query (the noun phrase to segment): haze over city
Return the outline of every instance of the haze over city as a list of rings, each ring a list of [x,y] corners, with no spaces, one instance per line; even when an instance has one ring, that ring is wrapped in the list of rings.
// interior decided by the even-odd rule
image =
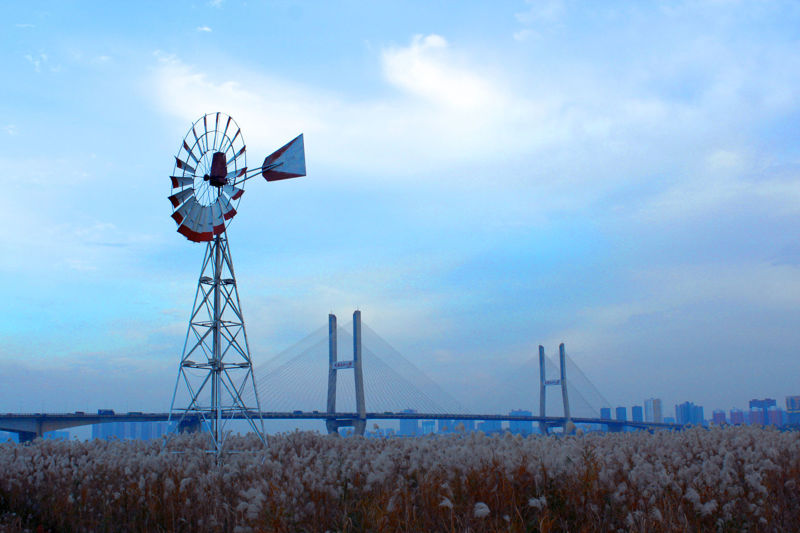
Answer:
[[[612,406],[640,404],[649,397],[662,397],[666,411],[686,400],[712,408],[746,407],[748,399],[799,394],[800,305],[800,149],[800,6],[792,2],[479,2],[343,4],[249,3],[223,1],[150,5],[54,2],[5,4],[0,46],[5,81],[0,87],[0,222],[0,272],[6,280],[0,335],[0,411],[168,410],[204,248],[176,234],[168,200],[173,157],[193,120],[218,110],[233,115],[243,130],[251,165],[300,133],[305,134],[307,177],[272,184],[251,180],[229,234],[250,345],[256,368],[325,324],[330,311],[345,319],[357,307],[374,330],[456,399],[479,406],[543,345],[552,356],[560,343]]]

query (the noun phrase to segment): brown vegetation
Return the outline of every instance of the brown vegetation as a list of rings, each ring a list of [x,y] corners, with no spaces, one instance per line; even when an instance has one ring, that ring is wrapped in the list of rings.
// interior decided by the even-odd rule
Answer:
[[[50,531],[503,531],[796,531],[800,520],[800,434],[746,427],[679,432],[599,434],[559,438],[469,435],[407,439],[344,439],[299,432],[272,437],[267,451],[252,437],[230,437],[232,452],[219,461],[204,451],[208,441],[202,435],[175,437],[164,451],[160,442],[38,441],[30,445],[0,444],[0,529],[15,531],[26,528]]]

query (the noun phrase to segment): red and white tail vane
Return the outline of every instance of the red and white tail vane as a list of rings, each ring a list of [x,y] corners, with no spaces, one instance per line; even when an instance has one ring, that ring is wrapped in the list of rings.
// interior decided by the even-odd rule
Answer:
[[[305,176],[306,173],[303,134],[300,135],[288,143],[265,158],[262,167],[262,175],[268,181],[274,181]]]

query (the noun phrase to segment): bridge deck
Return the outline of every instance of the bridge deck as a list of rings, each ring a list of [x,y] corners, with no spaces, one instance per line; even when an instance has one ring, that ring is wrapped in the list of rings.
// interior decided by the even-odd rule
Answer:
[[[26,437],[39,436],[46,432],[72,427],[113,422],[149,422],[170,420],[170,413],[152,413],[130,412],[117,414],[73,413],[12,413],[0,414],[0,430],[14,432]],[[567,420],[563,417],[551,417],[487,414],[437,413],[399,413],[391,412],[373,413],[367,412],[366,420],[428,420],[519,421],[542,422],[550,426],[562,426]],[[315,411],[309,412],[298,411],[288,412],[262,412],[253,411],[246,413],[235,413],[229,419],[260,418],[267,420],[358,420],[357,413],[331,413]],[[629,427],[644,429],[679,429],[684,426],[676,424],[630,421],[575,417],[570,420],[576,424],[599,424],[614,428]]]

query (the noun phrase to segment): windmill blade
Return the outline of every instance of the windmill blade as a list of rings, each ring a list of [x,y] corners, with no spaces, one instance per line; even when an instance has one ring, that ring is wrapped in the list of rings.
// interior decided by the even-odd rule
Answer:
[[[194,136],[196,143],[196,147],[197,145],[202,152],[203,148],[200,142],[200,139],[195,130],[195,126],[193,124],[192,128],[192,132]]]
[[[219,198],[211,205],[212,214],[212,218],[213,234],[218,235],[225,231],[225,220]]]
[[[198,228],[198,219],[203,207],[195,200],[194,204],[187,215],[183,220],[177,231],[185,236],[190,240],[194,242],[200,242]]]
[[[231,149],[232,148],[235,141],[241,133],[241,129],[237,129],[237,130],[233,137],[229,141],[228,146],[223,148],[223,146],[220,147],[220,151],[227,152],[227,150]],[[226,132],[227,130],[227,124],[226,126]]]
[[[181,224],[191,211],[198,203],[195,197],[192,196],[172,214],[172,218],[179,224]]]
[[[265,158],[262,168],[262,175],[268,181],[274,181],[304,176],[306,175],[303,134],[300,135],[282,147]]]
[[[229,196],[231,200],[236,200],[242,196],[244,192],[244,190],[231,185],[225,185],[222,189],[225,194]]]
[[[203,137],[205,141],[205,150],[208,151],[210,147],[209,148],[208,137],[207,115],[203,115],[203,120],[204,132]]]
[[[232,164],[236,159],[244,153],[246,152],[246,145],[245,145],[236,153],[230,161],[228,161],[228,164]]]
[[[193,185],[194,179],[192,176],[185,177],[175,176],[170,176],[172,184],[172,188],[182,187],[186,186]]]
[[[240,169],[234,170],[230,172],[227,173],[226,178],[228,181],[233,180],[242,176],[246,174],[247,172],[247,167],[243,167]]]
[[[198,233],[193,230],[186,225],[181,225],[177,231],[183,235],[188,239],[193,242],[201,242],[198,237]]]
[[[230,220],[238,213],[232,205],[230,201],[227,196],[223,195],[219,195],[218,202],[220,206],[224,220]]]
[[[177,168],[187,170],[192,173],[195,173],[195,167],[193,167],[187,163],[183,161],[176,156],[176,158],[175,156]]]
[[[213,146],[216,147],[217,138],[219,126],[219,122],[220,114],[218,111],[216,114],[215,120],[214,133],[214,137]]]
[[[209,206],[203,206],[198,220],[197,231],[199,241],[209,241],[213,238],[212,215],[212,208]]]
[[[220,143],[220,149],[224,143],[224,142],[227,137],[227,133],[228,127],[229,127],[232,120],[233,119],[229,116],[226,123],[225,127],[222,133],[222,139]]]
[[[195,162],[196,165],[200,162],[198,158],[193,154],[192,148],[189,147],[187,142],[184,139],[183,144],[183,146],[185,150],[188,154]]]
[[[193,230],[197,230],[199,216],[202,211],[202,206],[196,199],[182,224],[188,226]]]
[[[173,206],[173,207],[177,207],[186,200],[189,196],[193,196],[194,192],[194,188],[186,188],[168,197]]]

